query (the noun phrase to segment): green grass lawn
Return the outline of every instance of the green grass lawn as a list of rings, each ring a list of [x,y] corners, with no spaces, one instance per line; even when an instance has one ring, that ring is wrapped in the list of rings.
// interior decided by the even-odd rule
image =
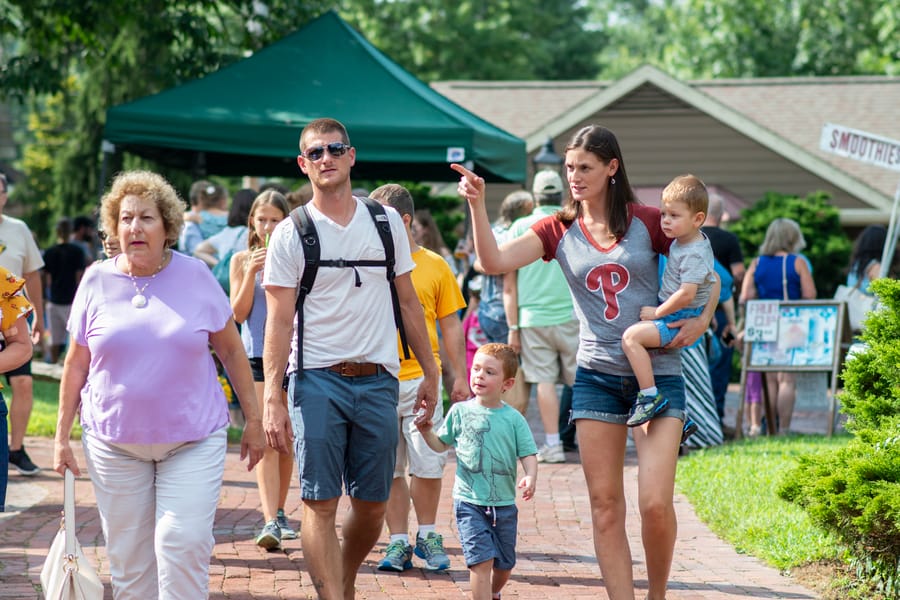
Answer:
[[[841,552],[833,538],[815,526],[800,508],[781,499],[776,494],[777,488],[787,470],[794,465],[797,456],[833,449],[846,444],[851,437],[847,435],[828,437],[820,435],[792,435],[775,437],[759,437],[691,453],[678,462],[677,487],[689,500],[700,518],[719,536],[732,544],[738,551],[753,555],[782,570],[824,559],[837,559]]]
[[[34,390],[34,406],[27,430],[27,435],[33,436],[50,437],[54,436],[56,429],[58,406],[59,383],[55,381],[49,381],[36,378],[33,380]],[[81,439],[81,429],[77,419],[73,428],[73,439]],[[11,391],[8,387],[4,389],[4,394],[9,405]]]

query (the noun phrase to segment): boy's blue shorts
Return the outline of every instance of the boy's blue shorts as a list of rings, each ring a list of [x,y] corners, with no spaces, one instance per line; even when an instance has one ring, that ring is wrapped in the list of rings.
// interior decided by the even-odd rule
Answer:
[[[515,547],[516,549],[518,511],[516,505],[501,506],[493,507],[476,505],[454,498],[454,511],[461,545],[467,568],[483,562],[494,559],[493,568],[501,570],[511,570],[516,564]]]
[[[689,308],[679,310],[660,319],[652,320],[660,336],[660,348],[668,345],[674,338],[680,330],[680,327],[674,328],[669,328],[667,324],[685,319],[698,317],[703,312],[703,307]]]

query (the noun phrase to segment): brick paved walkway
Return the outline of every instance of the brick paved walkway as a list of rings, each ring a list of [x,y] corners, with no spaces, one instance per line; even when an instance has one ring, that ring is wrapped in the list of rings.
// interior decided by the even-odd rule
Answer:
[[[517,566],[504,592],[504,599],[607,599],[593,553],[586,487],[579,464],[575,463],[540,466],[538,500],[520,504],[520,534]],[[215,528],[216,545],[211,563],[211,598],[235,600],[297,598],[315,597],[306,572],[300,540],[285,541],[283,552],[267,553],[254,545],[253,537],[262,523],[255,480],[231,449],[227,458],[225,480]],[[698,519],[685,498],[679,495],[675,500],[679,530],[668,600],[717,600],[754,597],[759,598],[814,599],[816,595],[753,558],[739,554],[715,536]],[[46,551],[57,528],[62,498],[62,480],[56,473],[46,471],[34,478],[25,478],[12,471],[6,514],[0,513],[0,599],[30,600],[39,598],[39,573]],[[468,580],[450,510],[450,492],[454,468],[451,463],[446,470],[444,493],[437,521],[453,564],[449,573],[431,573],[415,568],[402,574],[378,572],[374,567],[385,545],[383,540],[363,565],[357,581],[359,599],[466,598]],[[90,483],[84,476],[77,482],[78,536],[89,558],[97,565],[108,583],[108,563]],[[636,472],[632,456],[625,473],[628,508],[628,532],[634,560],[638,598],[646,588],[643,551],[640,540],[640,521],[637,515]],[[48,439],[26,439],[26,444],[35,462],[43,466],[51,465],[52,441]],[[300,513],[296,477],[286,509],[292,522],[297,523]],[[30,506],[18,513],[16,506]],[[109,587],[105,598],[113,598]]]

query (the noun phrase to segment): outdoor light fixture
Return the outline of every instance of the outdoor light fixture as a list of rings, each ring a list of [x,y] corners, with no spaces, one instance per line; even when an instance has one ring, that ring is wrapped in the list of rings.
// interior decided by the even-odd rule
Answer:
[[[554,150],[552,137],[548,137],[546,141],[540,149],[535,155],[532,160],[535,173],[541,170],[547,169],[557,171],[559,167],[564,161]]]

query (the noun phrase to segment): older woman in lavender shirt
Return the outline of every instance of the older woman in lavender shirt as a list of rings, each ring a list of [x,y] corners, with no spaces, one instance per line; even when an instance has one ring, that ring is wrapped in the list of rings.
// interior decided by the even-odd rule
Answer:
[[[241,443],[241,458],[249,457],[248,470],[261,458],[265,443],[250,368],[226,297],[204,262],[172,251],[183,223],[184,205],[171,185],[155,173],[136,171],[119,174],[101,203],[102,230],[116,234],[122,253],[87,270],[72,305],[68,327],[73,343],[64,363],[53,467],[62,474],[66,468],[81,472],[68,440],[78,410],[83,430],[82,442],[106,538],[112,583],[116,599],[195,599],[208,597],[208,567],[214,541],[212,530],[224,469],[229,412],[209,349],[210,344],[221,360],[240,399],[247,423]]]

